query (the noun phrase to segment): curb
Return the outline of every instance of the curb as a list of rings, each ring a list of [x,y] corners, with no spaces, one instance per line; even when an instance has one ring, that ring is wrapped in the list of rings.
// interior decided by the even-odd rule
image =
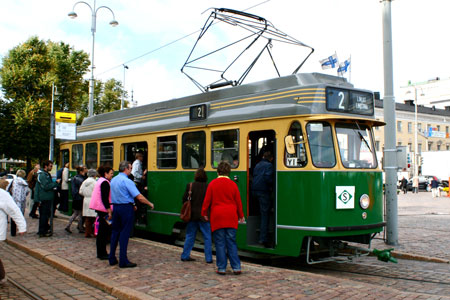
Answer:
[[[42,249],[36,248],[32,249],[21,243],[15,240],[6,239],[7,244],[8,244],[51,266],[60,271],[74,278],[101,290],[121,300],[155,300],[159,299],[141,292],[137,291],[125,286],[120,286],[114,281],[92,272],[72,263],[49,252]]]

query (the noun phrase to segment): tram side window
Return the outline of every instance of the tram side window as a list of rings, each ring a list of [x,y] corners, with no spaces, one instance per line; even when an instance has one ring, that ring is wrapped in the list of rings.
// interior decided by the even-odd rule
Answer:
[[[182,164],[183,168],[188,169],[195,169],[205,166],[206,146],[206,137],[204,131],[194,132],[184,133],[182,137]]]
[[[337,137],[341,160],[345,168],[377,168],[377,163],[373,141],[372,134],[368,126],[354,123],[336,123],[336,135]]]
[[[65,150],[61,150],[61,167],[64,167],[66,163],[68,163],[70,159],[70,151],[67,149],[63,149]]]
[[[97,165],[98,161],[97,160],[98,148],[97,143],[89,143],[85,145],[86,149],[86,154],[85,158],[86,166],[88,169],[97,169]]]
[[[113,142],[108,142],[106,143],[101,143],[100,146],[100,165],[106,167],[113,167]]]
[[[288,136],[292,138],[291,146],[286,145],[285,154],[285,165],[288,167],[302,167],[306,166],[307,162],[307,158],[303,134],[301,126],[298,122],[293,122],[289,130]],[[288,151],[288,147],[293,147],[292,151]]]
[[[177,136],[168,136],[166,137],[158,137],[157,142],[158,146],[157,147],[157,166],[159,169],[172,168],[177,168]]]
[[[212,167],[216,169],[221,161],[228,161],[232,168],[237,168],[239,164],[239,152],[238,129],[230,130],[212,132],[211,136],[212,138],[212,147],[211,151]]]
[[[83,165],[83,145],[81,144],[76,144],[72,146],[72,168],[75,169],[79,166]]]
[[[331,127],[328,123],[322,122],[309,122],[306,129],[307,130],[308,142],[310,149],[312,160],[315,167],[322,168],[330,168],[336,165],[336,161],[332,135]]]

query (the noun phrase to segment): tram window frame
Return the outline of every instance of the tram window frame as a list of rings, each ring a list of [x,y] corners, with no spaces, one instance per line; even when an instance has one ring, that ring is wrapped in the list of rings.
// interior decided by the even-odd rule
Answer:
[[[80,166],[83,165],[83,151],[84,149],[83,144],[75,144],[73,145],[72,146],[72,169],[75,169]]]
[[[62,149],[60,152],[60,157],[61,167],[64,167],[65,165],[65,164],[70,162],[70,150],[68,149]]]
[[[104,167],[109,167],[113,168],[114,162],[114,143],[112,142],[103,142],[105,143],[100,143],[100,165]],[[110,148],[111,149],[111,153],[110,154],[108,153],[105,154],[105,150]]]
[[[303,135],[303,130],[300,123],[298,121],[294,121],[289,128],[288,135],[293,137],[294,144],[295,154],[289,154],[285,146],[284,162],[285,166],[289,168],[304,168],[308,164],[308,160],[306,148],[306,141],[304,133]],[[297,128],[293,128],[294,126],[298,126]],[[295,131],[299,131],[300,135]]]
[[[157,137],[157,169],[176,169],[178,161],[177,159],[178,151],[178,144],[177,135],[173,135],[169,136]],[[165,147],[171,147],[171,150]],[[168,162],[168,165],[163,165]]]
[[[315,167],[320,168],[332,168],[336,166],[336,154],[334,144],[334,140],[333,136],[332,127],[328,122],[317,121],[307,122],[306,128],[308,143],[309,148],[312,162]],[[316,147],[314,141],[315,138],[311,137],[313,132],[320,132],[318,131],[324,132],[324,128],[328,128],[328,135],[328,139],[329,143],[330,143],[326,149],[329,154],[332,153],[332,157],[334,161],[320,160],[318,159],[325,155],[317,156],[318,151],[316,151],[314,147]],[[321,138],[322,140],[327,139],[327,137],[325,136]],[[319,131],[319,124],[321,125],[321,129]],[[325,147],[323,146],[317,145],[317,147]],[[315,124],[314,128],[310,127]],[[319,153],[324,152],[323,150]]]
[[[86,143],[85,148],[85,164],[88,169],[97,169],[98,165],[98,144],[96,143]],[[95,148],[95,153],[93,153],[94,151],[91,151]],[[92,159],[96,158],[95,159],[95,160]],[[96,146],[94,147],[91,146]]]
[[[206,135],[204,131],[196,131],[194,132],[189,132],[183,133],[182,138],[182,167],[185,169],[197,169],[205,166],[206,158]],[[194,143],[187,144],[188,139],[192,140],[192,138],[195,142],[199,141],[196,147],[198,147],[198,152],[189,145],[194,145]],[[192,149],[197,154],[198,158],[194,158],[192,154],[188,156],[187,149]],[[192,157],[197,161],[198,166],[192,166]]]
[[[378,166],[376,155],[376,144],[374,143],[373,134],[369,126],[362,124],[340,122],[334,124],[341,162],[345,169],[376,169]],[[364,160],[355,158],[361,158],[362,149],[367,148],[366,141],[369,145],[368,150],[372,160],[367,162]],[[346,139],[342,140],[345,135],[347,142],[347,147],[343,148]],[[365,141],[361,139],[364,137]],[[349,146],[351,146],[351,150]]]
[[[223,130],[215,131],[211,132],[211,167],[216,169],[221,161],[228,161],[232,169],[239,168],[239,129],[229,129],[227,130]],[[227,135],[227,133],[231,133],[235,136],[230,138],[236,138],[232,141],[228,139],[228,142],[233,142],[234,146],[232,147],[225,147],[225,137],[220,140],[214,137],[222,135]],[[215,160],[216,152],[220,153],[220,160]],[[215,146],[215,141],[217,146],[221,146],[217,143],[223,143],[223,146],[220,148]]]

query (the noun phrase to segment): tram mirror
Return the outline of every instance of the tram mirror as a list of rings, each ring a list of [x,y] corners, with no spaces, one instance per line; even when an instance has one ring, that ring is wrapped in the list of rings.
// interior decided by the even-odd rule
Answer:
[[[291,154],[295,154],[295,149],[294,145],[293,136],[291,135],[289,135],[285,137],[285,144],[287,153],[293,155]]]

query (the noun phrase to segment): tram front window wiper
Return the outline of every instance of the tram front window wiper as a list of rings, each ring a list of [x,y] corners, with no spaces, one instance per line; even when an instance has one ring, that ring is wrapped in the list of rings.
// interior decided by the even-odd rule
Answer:
[[[356,126],[357,124],[358,130],[357,132],[361,140],[362,141],[363,141],[371,153],[373,153],[373,152],[368,142],[362,134],[361,132],[362,130],[358,123],[359,122],[355,122]]]

